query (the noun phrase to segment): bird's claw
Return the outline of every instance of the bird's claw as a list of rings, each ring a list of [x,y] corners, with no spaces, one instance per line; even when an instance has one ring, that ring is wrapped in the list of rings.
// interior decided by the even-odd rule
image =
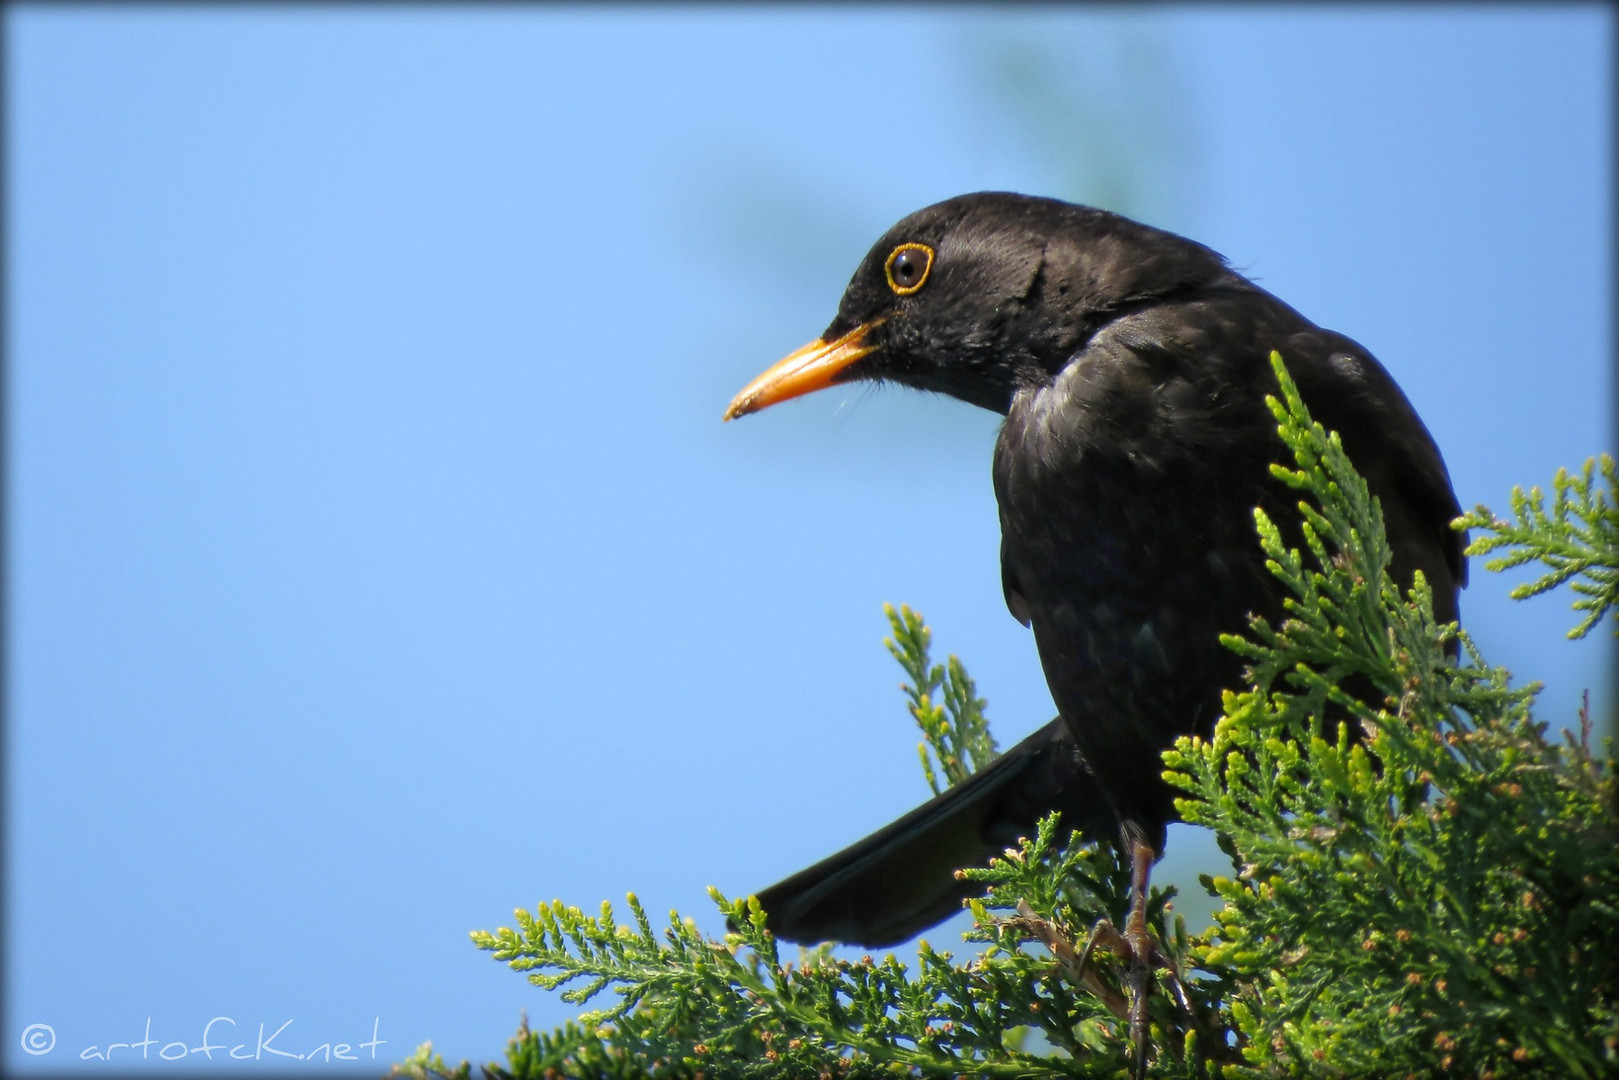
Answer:
[[[1125,931],[1121,933],[1108,919],[1101,919],[1095,924],[1078,960],[1077,969],[1083,975],[1094,950],[1100,949],[1118,956],[1128,964],[1127,986],[1129,995],[1128,1013],[1131,1041],[1134,1048],[1134,1076],[1139,1078],[1145,1075],[1149,1043],[1147,1001],[1151,986],[1151,975],[1155,968],[1173,968],[1147,929],[1144,919],[1138,919],[1133,912]]]
[[[1144,963],[1147,969],[1169,967],[1169,962],[1158,947],[1155,939],[1145,927],[1128,929],[1123,932],[1119,931],[1110,920],[1104,918],[1097,921],[1079,957],[1078,967],[1080,971],[1084,970],[1093,952],[1097,950],[1111,953],[1131,964]]]
[[[1134,948],[1128,938],[1117,930],[1111,921],[1104,918],[1097,921],[1094,925],[1078,960],[1078,969],[1081,973],[1086,969],[1091,956],[1098,948],[1125,958],[1133,958]]]

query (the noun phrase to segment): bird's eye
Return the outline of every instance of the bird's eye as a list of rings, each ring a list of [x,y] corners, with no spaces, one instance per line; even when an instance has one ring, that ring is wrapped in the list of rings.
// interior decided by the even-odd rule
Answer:
[[[900,295],[909,295],[920,289],[927,279],[935,252],[925,244],[907,243],[896,247],[889,257],[885,267],[888,283],[893,291]]]

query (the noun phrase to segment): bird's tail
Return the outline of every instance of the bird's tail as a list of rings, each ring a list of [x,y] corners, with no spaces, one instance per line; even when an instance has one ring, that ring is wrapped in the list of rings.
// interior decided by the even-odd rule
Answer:
[[[958,868],[982,865],[1024,836],[1032,836],[1039,821],[1054,809],[1062,811],[1063,825],[1097,838],[1117,829],[1116,819],[1060,718],[1031,735],[975,774],[890,824],[837,853],[757,893],[770,929],[779,938],[800,942],[834,941],[879,948],[906,940],[960,910],[961,901],[979,890],[954,876]]]

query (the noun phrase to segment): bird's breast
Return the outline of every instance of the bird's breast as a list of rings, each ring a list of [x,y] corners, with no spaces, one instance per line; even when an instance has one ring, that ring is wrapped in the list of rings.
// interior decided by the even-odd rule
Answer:
[[[1138,370],[1104,364],[1089,372],[1077,369],[1040,390],[1017,395],[997,442],[994,471],[1003,535],[1003,576],[1030,619],[1053,696],[1083,746],[1136,746],[1153,759],[1170,737],[1207,726],[1219,702],[1214,688],[1235,682],[1240,664],[1218,641],[1219,633],[1243,630],[1249,611],[1271,612],[1275,597],[1255,536],[1251,510],[1260,500],[1270,449],[1261,426],[1251,439],[1230,433],[1231,409],[1185,380],[1155,381]]]

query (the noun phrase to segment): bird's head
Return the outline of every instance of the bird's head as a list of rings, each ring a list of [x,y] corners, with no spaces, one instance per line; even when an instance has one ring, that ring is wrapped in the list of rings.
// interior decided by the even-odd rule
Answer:
[[[865,256],[845,291],[836,317],[822,335],[760,374],[732,400],[725,414],[726,421],[841,382],[889,380],[918,389],[937,391],[1004,414],[1018,387],[1042,384],[1062,368],[1095,329],[1123,307],[1228,273],[1220,257],[1202,246],[1111,213],[1048,199],[1005,193],[980,193],[952,198],[912,214],[891,228]]]

